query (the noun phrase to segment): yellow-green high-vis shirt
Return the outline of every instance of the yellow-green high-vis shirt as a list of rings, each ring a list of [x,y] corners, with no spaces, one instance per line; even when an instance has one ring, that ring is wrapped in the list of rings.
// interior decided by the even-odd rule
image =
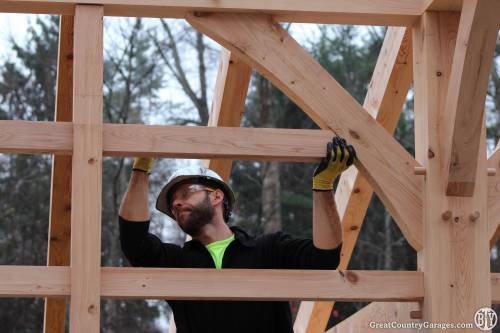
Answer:
[[[224,254],[225,251],[228,246],[235,238],[234,233],[233,235],[226,239],[214,242],[207,245],[206,246],[207,249],[211,255],[214,261],[217,270],[222,268],[222,262]]]

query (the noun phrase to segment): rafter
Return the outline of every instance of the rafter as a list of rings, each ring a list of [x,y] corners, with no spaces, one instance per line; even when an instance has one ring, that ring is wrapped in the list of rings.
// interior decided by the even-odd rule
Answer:
[[[31,13],[64,14],[73,15],[76,3],[103,5],[105,16],[116,16],[184,18],[189,11],[223,12],[258,13],[273,15],[276,20],[285,22],[324,23],[411,26],[422,12],[422,0],[365,0],[361,1],[343,0],[310,0],[306,2],[299,0],[261,0],[245,1],[223,0],[216,1],[210,0],[198,0],[194,1],[186,0],[107,0],[1,0],[0,5],[0,12]]]
[[[500,12],[500,0],[472,0],[464,2],[458,32],[446,102],[445,122],[453,125],[450,132],[451,154],[449,158],[449,171],[447,177],[447,195],[462,196],[472,196],[474,192],[480,133],[484,115],[484,108],[489,76],[498,34],[497,19]]]
[[[409,29],[390,27],[387,31],[363,106],[389,133],[393,133],[395,129],[401,112],[412,80],[412,61],[411,34]],[[372,188],[357,169],[352,168],[342,174],[335,196],[338,210],[342,222],[343,234],[343,242],[341,260],[338,269],[346,269],[350,260],[357,239],[373,192]],[[295,332],[324,332],[334,304],[330,302],[317,302],[313,305],[302,302],[294,326]]]
[[[413,168],[419,165],[407,151],[340,86],[288,33],[269,17],[260,15],[222,14],[190,15],[187,20],[196,28],[235,53],[250,64],[285,93],[323,129],[330,129],[336,134],[343,136],[356,147],[359,159],[356,166],[368,180],[395,219],[409,243],[416,249],[420,249],[422,245],[422,230],[421,226],[422,208],[422,180],[414,175]]]
[[[237,58],[234,54],[223,48],[221,52],[219,63],[219,67],[212,104],[212,108],[208,126],[239,127],[244,110],[246,98],[252,72],[252,68],[242,61]],[[228,180],[231,172],[232,160],[213,159],[206,162],[208,167],[218,173],[223,179]]]

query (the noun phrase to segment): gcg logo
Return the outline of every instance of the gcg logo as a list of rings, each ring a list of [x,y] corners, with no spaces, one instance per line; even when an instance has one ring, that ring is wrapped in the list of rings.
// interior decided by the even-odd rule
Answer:
[[[496,326],[498,318],[497,315],[493,309],[486,307],[484,307],[477,310],[474,317],[474,322],[477,328],[484,331],[490,330]]]

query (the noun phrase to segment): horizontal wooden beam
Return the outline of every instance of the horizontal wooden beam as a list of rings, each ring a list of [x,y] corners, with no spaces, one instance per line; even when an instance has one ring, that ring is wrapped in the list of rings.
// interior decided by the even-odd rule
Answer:
[[[338,0],[311,0],[307,1],[297,0],[261,0],[247,1],[222,0],[216,1],[208,0],[87,0],[2,0],[0,4],[0,12],[58,14],[73,15],[76,3],[85,4],[104,5],[104,15],[109,16],[155,17],[184,18],[188,12],[196,11],[207,12],[231,12],[271,14],[277,21],[288,22],[321,23],[357,24],[400,26],[411,26],[421,14],[423,6],[422,0],[374,0],[366,1]]]
[[[108,268],[101,268],[101,297],[106,298],[167,299],[256,300],[299,300],[303,299],[314,300],[365,301],[371,300],[386,301],[411,301],[423,299],[423,273],[415,271],[347,271],[309,270],[270,270],[230,269],[221,270],[209,269],[147,268]],[[70,267],[24,266],[0,266],[0,297],[30,297],[69,296],[70,286]],[[392,288],[385,288],[388,284]]]
[[[244,128],[179,126],[103,124],[103,152],[105,156],[146,156],[188,158],[225,158],[251,160],[265,160],[307,162],[317,162],[324,156],[324,146],[331,138],[331,131],[323,130],[315,130],[260,128]],[[0,152],[8,153],[55,154],[68,155],[72,153],[72,139],[73,125],[69,123],[39,122],[28,121],[0,121]]]

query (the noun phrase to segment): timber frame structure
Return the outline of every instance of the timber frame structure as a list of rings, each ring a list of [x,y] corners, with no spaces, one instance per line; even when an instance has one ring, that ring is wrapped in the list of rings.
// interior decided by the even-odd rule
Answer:
[[[500,302],[500,274],[490,273],[490,249],[500,232],[500,147],[487,159],[484,108],[489,75],[500,22],[500,0],[242,0],[1,0],[0,12],[61,14],[56,113],[55,122],[0,121],[0,152],[39,154],[54,154],[51,200],[48,266],[0,266],[0,297],[46,297],[44,332],[64,332],[65,299],[70,298],[70,333],[100,332],[100,298],[263,300],[303,300],[294,326],[296,332],[324,332],[334,301],[373,301],[370,305],[330,330],[330,332],[367,332],[369,320],[425,321],[437,323],[473,322],[475,310]],[[356,167],[343,174],[335,197],[343,226],[343,254],[337,271],[263,270],[217,270],[101,267],[101,194],[102,156],[187,157],[209,159],[210,166],[228,178],[232,159],[246,159],[314,162],[322,158],[324,145],[334,133],[346,137],[359,153]],[[103,15],[181,18],[223,46],[209,127],[196,127],[104,124],[102,115],[103,53]],[[363,106],[359,105],[277,22],[306,22],[389,26]],[[372,192],[376,192],[418,255],[418,271],[346,271]],[[279,88],[318,124],[322,130],[238,128],[252,70],[257,70]],[[416,157],[405,151],[392,135],[411,83],[414,82]]]

